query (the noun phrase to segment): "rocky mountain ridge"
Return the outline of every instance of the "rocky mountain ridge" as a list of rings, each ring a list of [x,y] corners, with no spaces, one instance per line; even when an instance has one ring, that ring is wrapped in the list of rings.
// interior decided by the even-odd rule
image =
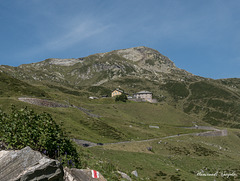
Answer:
[[[153,49],[141,46],[133,48],[110,51],[112,52],[94,54],[87,57],[75,59],[61,59],[51,58],[40,62],[29,64],[23,64],[18,67],[0,66],[0,70],[1,70],[17,78],[28,81],[52,81],[63,84],[76,85],[80,84],[89,85],[100,85],[108,81],[116,79],[126,76],[133,76],[141,78],[146,78],[150,80],[164,81],[164,79],[183,80],[192,78],[196,79],[197,77],[187,71],[177,68],[173,62],[167,57],[161,54],[157,51]]]

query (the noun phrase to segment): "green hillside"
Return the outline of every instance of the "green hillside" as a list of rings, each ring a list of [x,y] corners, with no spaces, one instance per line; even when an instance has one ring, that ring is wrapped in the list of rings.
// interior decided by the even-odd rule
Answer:
[[[133,180],[229,180],[239,179],[240,172],[239,163],[240,112],[240,78],[215,80],[196,76],[184,70],[177,68],[172,61],[157,51],[146,47],[132,48],[97,54],[82,58],[74,59],[48,59],[37,63],[22,65],[18,67],[0,66],[0,108],[8,113],[12,104],[19,108],[28,107],[39,113],[45,112],[50,113],[55,121],[62,127],[69,138],[88,141],[94,144],[101,142],[100,146],[83,148],[79,146],[84,167],[100,170],[108,180],[120,180],[120,176],[114,171],[119,170],[131,175],[131,171],[138,170],[139,178],[131,176]],[[158,103],[138,102],[130,100],[126,102],[116,102],[115,98],[111,98],[111,91],[119,87],[131,96],[135,93],[143,90],[152,92]],[[226,171],[227,173],[234,172],[239,176],[231,177],[200,177],[196,174],[203,171],[209,173]],[[208,131],[214,129],[223,130],[227,129],[228,134],[223,136],[197,136],[192,133],[200,133]],[[186,127],[193,127],[197,128],[205,125],[208,129],[186,129]],[[20,96],[26,98],[24,99],[19,100]],[[89,99],[90,96],[98,99]]]
[[[174,134],[182,134],[196,131],[182,128],[180,127],[189,126],[194,126],[193,122],[197,122],[202,125],[208,125],[203,122],[184,113],[166,104],[137,103],[128,101],[127,103],[117,103],[111,98],[104,98],[97,100],[88,100],[83,98],[70,95],[66,95],[66,97],[61,93],[51,96],[60,98],[64,97],[72,105],[86,109],[88,114],[85,112],[73,107],[66,108],[60,107],[45,107],[22,102],[14,98],[1,98],[0,101],[1,108],[7,111],[11,106],[12,103],[18,107],[29,107],[39,112],[49,112],[58,123],[63,125],[69,137],[91,141],[96,143],[101,142],[105,143],[122,141],[151,139]],[[57,99],[56,102],[66,104],[65,100]],[[158,126],[159,129],[148,128],[149,126]],[[98,115],[101,117],[92,117],[91,115]]]
[[[190,85],[189,88],[192,94],[188,98],[185,104],[184,110],[185,112],[197,115],[205,121],[210,124],[215,126],[219,126],[235,128],[240,128],[240,97],[238,93],[234,92],[230,89],[221,85],[222,84],[217,84],[210,82],[206,82],[200,81],[202,82],[197,82]]]
[[[27,96],[44,97],[48,97],[48,94],[44,91],[23,81],[16,79],[2,72],[0,72],[0,97],[4,97],[19,96]]]
[[[88,149],[95,157],[95,159],[103,160],[107,160],[112,164],[113,164],[120,170],[130,175],[134,180],[138,180],[135,176],[131,175],[131,171],[137,170],[139,177],[148,180],[156,181],[165,180],[171,181],[176,180],[184,180],[188,181],[195,180],[203,181],[222,180],[240,180],[239,153],[239,145],[235,145],[240,141],[238,130],[228,130],[229,135],[225,137],[206,137],[186,136],[164,139],[160,139],[155,141],[139,143],[125,143],[117,145],[108,145],[101,147],[93,147]],[[204,176],[204,174],[215,174],[215,176]],[[150,146],[153,151],[147,151]],[[92,164],[97,168],[99,166]],[[159,144],[159,140],[163,141]]]

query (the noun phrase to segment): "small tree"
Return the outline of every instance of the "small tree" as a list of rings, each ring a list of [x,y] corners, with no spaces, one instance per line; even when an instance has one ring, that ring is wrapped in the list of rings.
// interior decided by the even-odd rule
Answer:
[[[8,145],[9,148],[17,149],[21,149],[29,145],[33,149],[41,152],[52,158],[61,159],[62,164],[65,164],[70,161],[70,162],[75,164],[76,167],[80,166],[79,156],[75,147],[72,143],[64,134],[61,128],[56,123],[52,118],[50,114],[45,113],[39,114],[35,113],[33,110],[29,110],[27,107],[23,109],[17,110],[13,105],[10,114],[5,113],[0,110],[0,141],[1,141]]]
[[[126,94],[125,93],[121,93],[123,94],[116,96],[115,100],[116,102],[119,101],[126,102],[128,99]]]

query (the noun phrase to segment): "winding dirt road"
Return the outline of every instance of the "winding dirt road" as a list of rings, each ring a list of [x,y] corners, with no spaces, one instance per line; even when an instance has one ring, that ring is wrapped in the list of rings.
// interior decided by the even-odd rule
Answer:
[[[174,135],[158,138],[149,139],[143,140],[139,140],[137,141],[133,140],[129,141],[125,141],[113,143],[105,143],[103,144],[95,143],[83,140],[73,139],[73,141],[77,143],[79,145],[85,147],[90,147],[106,145],[117,144],[132,143],[136,143],[147,142],[152,141],[165,139],[177,137],[190,135],[197,136],[204,136],[209,137],[214,136],[212,137],[219,136],[226,136],[228,135],[227,130],[220,130],[213,127],[201,126],[197,126],[199,127],[184,127],[187,129],[193,129],[206,130],[210,130],[210,131],[195,133],[180,134]]]

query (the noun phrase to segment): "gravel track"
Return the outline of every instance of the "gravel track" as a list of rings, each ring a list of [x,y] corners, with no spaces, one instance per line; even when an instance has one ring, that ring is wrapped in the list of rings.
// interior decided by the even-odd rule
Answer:
[[[143,142],[156,141],[156,140],[172,138],[177,137],[190,135],[197,136],[215,137],[218,136],[226,136],[228,135],[227,130],[220,130],[212,127],[200,126],[198,128],[194,127],[184,127],[187,129],[194,129],[211,130],[209,131],[204,132],[196,133],[180,134],[168,136],[160,138],[156,138],[143,140],[135,141],[136,140],[129,141],[125,141],[113,143],[104,143],[103,145],[123,144],[126,143],[139,143]],[[89,147],[100,146],[96,143],[95,143],[83,140],[73,139],[78,145],[86,147]]]
[[[72,107],[76,108],[80,110],[86,114],[91,117],[97,118],[101,117],[100,115],[89,113],[92,111],[87,109],[86,109],[82,107],[78,107],[74,105],[70,105],[72,106],[66,104],[58,103],[57,102],[44,99],[33,98],[29,98],[21,97],[17,99],[20,100],[20,101],[35,105],[47,107],[54,107],[52,108],[60,107],[67,108]]]

